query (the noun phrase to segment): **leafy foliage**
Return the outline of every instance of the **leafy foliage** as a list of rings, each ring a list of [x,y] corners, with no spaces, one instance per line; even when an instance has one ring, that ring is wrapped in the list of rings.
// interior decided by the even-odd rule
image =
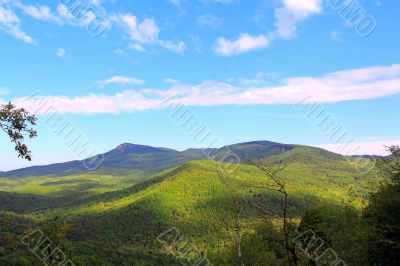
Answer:
[[[26,144],[24,144],[24,138],[28,137],[31,139],[37,137],[37,132],[32,128],[30,128],[30,125],[35,125],[37,120],[35,116],[31,114],[23,108],[18,108],[10,102],[10,103],[0,106],[0,127],[10,138],[11,142],[15,144],[15,149],[18,153],[18,157],[21,157],[30,161],[32,155]]]
[[[376,265],[397,265],[400,261],[400,180],[400,149],[396,146],[388,148],[393,155],[387,159],[382,160],[380,167],[382,174],[387,178],[385,183],[383,183],[379,191],[375,193],[371,196],[370,203],[363,213],[363,219],[367,226],[369,233],[369,238],[367,244],[368,255],[370,263]]]

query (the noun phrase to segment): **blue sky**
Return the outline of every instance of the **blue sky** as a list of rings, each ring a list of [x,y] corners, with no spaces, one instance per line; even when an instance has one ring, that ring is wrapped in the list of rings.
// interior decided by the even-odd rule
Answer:
[[[161,0],[154,1],[86,0],[79,4],[72,0],[48,1],[0,0],[0,102],[11,101],[26,106],[39,117],[39,137],[29,143],[34,156],[32,162],[26,162],[16,157],[12,146],[4,135],[0,136],[2,146],[0,170],[7,170],[26,166],[81,159],[46,122],[55,113],[84,137],[96,151],[105,152],[124,142],[183,149],[202,146],[171,120],[160,105],[167,98],[174,104],[183,104],[219,139],[217,146],[252,140],[263,140],[319,146],[338,152],[338,143],[322,133],[317,123],[293,106],[299,102],[318,104],[326,116],[333,117],[338,125],[352,137],[355,153],[384,154],[384,145],[399,144],[400,78],[400,53],[399,18],[400,2],[395,0],[376,0],[352,1],[352,5],[346,5],[346,1],[320,0]],[[50,110],[38,110],[35,106],[39,100],[46,103]]]

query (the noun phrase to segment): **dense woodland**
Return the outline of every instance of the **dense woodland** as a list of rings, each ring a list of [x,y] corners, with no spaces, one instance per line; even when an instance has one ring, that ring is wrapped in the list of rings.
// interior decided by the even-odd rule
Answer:
[[[255,156],[249,156],[234,172],[227,174],[218,170],[220,162],[209,160],[196,160],[187,162],[156,174],[140,175],[136,172],[131,174],[115,176],[98,173],[57,176],[52,175],[19,177],[1,177],[0,208],[0,265],[41,265],[39,258],[33,254],[31,249],[41,237],[33,237],[37,229],[53,242],[47,253],[46,262],[56,264],[62,259],[51,253],[55,246],[62,250],[66,265],[142,265],[179,265],[183,262],[193,266],[197,262],[208,265],[330,265],[334,261],[339,265],[399,265],[399,250],[400,162],[400,153],[397,147],[391,147],[392,156],[380,159],[375,169],[367,173],[360,173],[345,159],[325,151],[301,146],[276,154],[268,154],[260,159],[260,148],[269,149],[253,143],[240,145],[235,148],[248,152],[254,148]],[[180,234],[161,239],[172,228]],[[329,248],[335,252],[318,257]],[[305,232],[312,232],[316,235],[306,236]],[[25,244],[28,238],[31,245]]]

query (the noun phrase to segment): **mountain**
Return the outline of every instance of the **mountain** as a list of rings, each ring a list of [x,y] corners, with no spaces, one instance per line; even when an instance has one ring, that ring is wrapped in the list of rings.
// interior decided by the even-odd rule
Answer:
[[[385,156],[377,155],[354,155],[350,157],[357,158],[372,159],[378,159],[385,158]]]
[[[93,171],[87,170],[84,166],[84,161],[74,161],[41,166],[36,166],[5,172],[0,172],[0,177],[48,176],[61,176],[87,174],[117,175],[121,176],[131,175],[150,176],[154,174],[192,160],[214,159],[215,160],[225,160],[227,154],[232,153],[239,158],[241,163],[245,163],[250,160],[261,159],[279,160],[284,159],[290,161],[311,161],[316,162],[320,160],[343,160],[343,156],[318,148],[306,146],[279,143],[267,141],[252,141],[225,146],[220,148],[208,149],[188,149],[184,151],[179,151],[172,149],[125,143],[120,145],[114,149],[99,156],[104,156],[104,161],[99,168]]]
[[[318,148],[296,145],[289,145],[263,141],[256,141],[237,144],[209,150],[190,149],[180,152],[175,150],[139,145],[123,144],[104,154],[105,160],[103,166],[93,174],[78,171],[76,175],[9,178],[0,178],[0,234],[16,240],[29,229],[38,228],[61,221],[59,226],[65,227],[69,250],[75,265],[179,265],[179,258],[186,264],[194,265],[197,258],[204,255],[215,265],[238,265],[230,259],[235,257],[235,240],[238,217],[237,210],[240,205],[240,223],[243,228],[242,243],[245,265],[281,265],[278,260],[285,251],[282,245],[282,194],[277,191],[276,183],[262,171],[252,165],[240,164],[233,174],[221,177],[217,169],[220,163],[213,160],[196,160],[211,154],[217,161],[230,151],[238,155],[244,163],[247,157],[256,158],[260,157],[273,162],[284,159],[288,164],[278,176],[284,181],[289,197],[288,217],[297,224],[308,209],[320,206],[329,206],[340,209],[347,204],[356,209],[365,205],[370,193],[380,182],[373,173],[361,174],[342,156]],[[35,265],[35,257],[26,251],[26,246],[15,249],[1,248],[8,245],[0,236],[0,265]],[[178,258],[179,253],[157,241],[157,235],[172,229],[178,229],[184,241],[180,244],[198,249],[198,254]],[[175,166],[137,181],[130,176],[118,176],[133,171],[149,174],[153,171],[159,171],[169,164]],[[68,173],[75,162],[46,166],[40,170],[54,171],[58,167]],[[344,216],[335,214],[334,221]],[[112,176],[103,172],[114,172]],[[258,264],[259,260],[267,263]],[[14,262],[23,260],[20,264]]]
[[[242,214],[242,224],[261,226],[266,222],[257,209],[248,202],[255,203],[269,211],[268,218],[281,217],[281,196],[267,188],[274,185],[257,167],[241,164],[233,176],[221,178],[217,173],[215,160],[189,162],[155,176],[150,180],[121,191],[107,193],[83,202],[70,208],[51,211],[46,216],[62,216],[71,226],[67,237],[74,242],[88,241],[101,242],[111,241],[141,245],[158,251],[157,236],[169,228],[177,228],[184,236],[188,236],[191,243],[206,250],[207,257],[217,265],[230,265],[218,248],[222,243],[229,249],[235,250],[230,238],[235,235],[235,209],[234,200],[240,199],[244,210]],[[291,207],[288,215],[293,219],[299,219],[308,208],[322,205],[339,206],[349,198],[348,187],[352,185],[358,186],[353,201],[360,202],[368,197],[368,189],[370,178],[365,177],[357,181],[354,177],[359,173],[347,163],[342,166],[324,161],[320,165],[304,164],[300,167],[295,163],[290,165],[281,173],[287,185]],[[248,253],[259,241],[254,233],[248,231],[243,237],[243,249]],[[334,179],[330,178],[331,171],[335,171],[336,175]],[[268,255],[268,245],[265,245],[264,253]]]
[[[138,173],[144,175],[150,175],[178,165],[193,159],[202,159],[195,155],[190,155],[189,153],[181,152],[171,149],[124,143],[112,150],[103,154],[104,160],[100,167],[92,172],[84,167],[84,161],[73,161],[64,163],[60,163],[42,166],[36,166],[0,173],[0,177],[12,177],[35,176],[61,176],[82,174],[89,173],[103,174],[120,175],[126,175],[134,173]]]

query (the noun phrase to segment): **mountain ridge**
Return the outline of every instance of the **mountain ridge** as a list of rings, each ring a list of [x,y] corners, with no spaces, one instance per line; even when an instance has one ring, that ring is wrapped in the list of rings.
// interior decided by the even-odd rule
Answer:
[[[343,158],[343,156],[320,148],[310,146],[290,144],[285,144],[263,140],[258,141],[251,141],[227,145],[220,148],[211,148],[205,149],[191,148],[181,151],[169,148],[157,147],[146,145],[126,143],[121,144],[109,151],[99,155],[104,157],[104,161],[98,169],[91,171],[87,170],[83,165],[84,160],[75,160],[67,162],[27,167],[3,172],[0,171],[0,177],[46,176],[56,175],[61,176],[74,174],[89,173],[114,174],[127,175],[134,172],[150,176],[156,173],[179,165],[186,162],[194,160],[212,159],[217,160],[224,160],[224,156],[228,153],[234,153],[243,163],[250,158],[263,158],[286,157],[281,154],[287,154],[292,156],[292,158],[301,158],[304,154],[308,154],[315,159],[321,156],[337,159]],[[375,158],[375,156],[370,156],[369,158]]]

